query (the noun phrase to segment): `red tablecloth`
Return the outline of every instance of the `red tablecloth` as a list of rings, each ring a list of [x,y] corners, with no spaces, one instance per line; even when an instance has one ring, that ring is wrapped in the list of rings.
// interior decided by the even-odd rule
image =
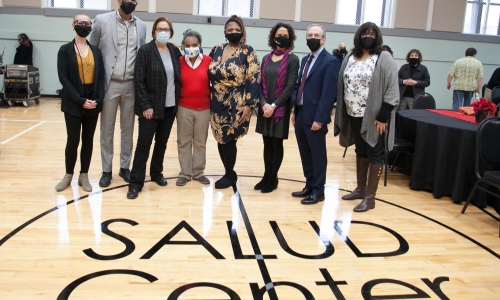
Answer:
[[[475,119],[475,115],[473,115],[469,116],[464,114],[464,113],[447,110],[443,110],[427,109],[428,111],[442,115],[461,120],[472,123],[477,124]]]

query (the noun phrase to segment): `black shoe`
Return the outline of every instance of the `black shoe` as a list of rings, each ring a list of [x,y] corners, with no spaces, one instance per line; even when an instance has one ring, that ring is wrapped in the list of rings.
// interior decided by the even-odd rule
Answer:
[[[267,176],[269,175],[264,175],[262,179],[254,186],[254,190],[260,190],[265,186],[267,182],[269,177]]]
[[[99,182],[99,186],[102,187],[107,187],[111,184],[112,174],[111,172],[104,172],[103,171],[102,176]]]
[[[292,195],[294,197],[306,197],[312,194],[312,189],[305,188],[301,191],[293,192]]]
[[[232,176],[225,175],[215,182],[214,187],[217,189],[224,189],[228,188],[232,186],[233,180],[231,177]]]
[[[130,183],[130,170],[121,168],[119,174],[119,176],[123,178],[125,182]]]
[[[139,191],[137,189],[133,188],[129,188],[128,192],[127,193],[127,198],[130,199],[136,199],[138,197],[138,193]]]
[[[167,181],[163,176],[163,175],[160,176],[154,179],[152,179],[154,182],[160,186],[167,186]]]
[[[312,194],[302,200],[301,199],[301,204],[305,205],[316,204],[319,202],[326,200],[324,194]]]
[[[276,189],[277,189],[278,183],[278,178],[276,177],[270,177],[267,183],[262,187],[261,192],[262,193],[269,193]]]

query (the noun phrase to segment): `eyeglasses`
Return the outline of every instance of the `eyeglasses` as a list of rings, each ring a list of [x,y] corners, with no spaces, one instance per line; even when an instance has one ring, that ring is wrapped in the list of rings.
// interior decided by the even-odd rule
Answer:
[[[91,26],[92,24],[92,22],[80,21],[75,21],[73,22],[75,25],[86,26]]]
[[[156,28],[156,32],[158,33],[163,32],[170,33],[170,28]]]
[[[137,4],[137,0],[122,0],[125,2],[130,2],[134,4]]]

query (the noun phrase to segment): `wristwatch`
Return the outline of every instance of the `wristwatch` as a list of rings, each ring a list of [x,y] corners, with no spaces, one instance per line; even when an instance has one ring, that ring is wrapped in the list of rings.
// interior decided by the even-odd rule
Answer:
[[[275,103],[272,103],[271,106],[273,108],[277,107],[276,106]]]

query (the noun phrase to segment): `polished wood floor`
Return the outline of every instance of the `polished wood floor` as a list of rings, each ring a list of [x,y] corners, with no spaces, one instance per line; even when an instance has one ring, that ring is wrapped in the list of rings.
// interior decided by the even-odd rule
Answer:
[[[500,247],[498,215],[489,208],[483,211],[472,205],[463,216],[460,206],[453,204],[449,198],[434,199],[429,192],[409,190],[407,177],[397,172],[390,173],[387,187],[381,183],[377,195],[376,208],[366,213],[353,213],[352,209],[359,201],[342,201],[340,197],[355,187],[355,155],[352,147],[342,159],[343,150],[329,127],[326,202],[305,207],[289,194],[304,187],[299,155],[293,132],[285,143],[285,154],[278,189],[268,195],[252,190],[263,171],[261,136],[253,131],[238,142],[237,171],[239,175],[237,190],[215,190],[212,185],[224,171],[211,133],[207,145],[207,174],[212,182],[208,187],[192,181],[182,188],[175,185],[179,168],[176,144],[176,126],[172,132],[164,162],[164,175],[169,179],[167,188],[148,182],[136,200],[126,199],[127,185],[118,175],[119,161],[115,155],[112,186],[102,190],[98,186],[101,170],[99,127],[96,132],[93,158],[89,175],[94,191],[88,194],[79,187],[75,176],[70,188],[58,193],[54,187],[64,174],[64,151],[66,131],[58,99],[41,99],[41,104],[0,110],[0,299],[351,299],[405,299],[417,297],[433,299],[500,299]],[[119,153],[119,142],[115,142],[115,153]],[[114,141],[120,141],[118,129]],[[251,127],[256,125],[253,117]]]

